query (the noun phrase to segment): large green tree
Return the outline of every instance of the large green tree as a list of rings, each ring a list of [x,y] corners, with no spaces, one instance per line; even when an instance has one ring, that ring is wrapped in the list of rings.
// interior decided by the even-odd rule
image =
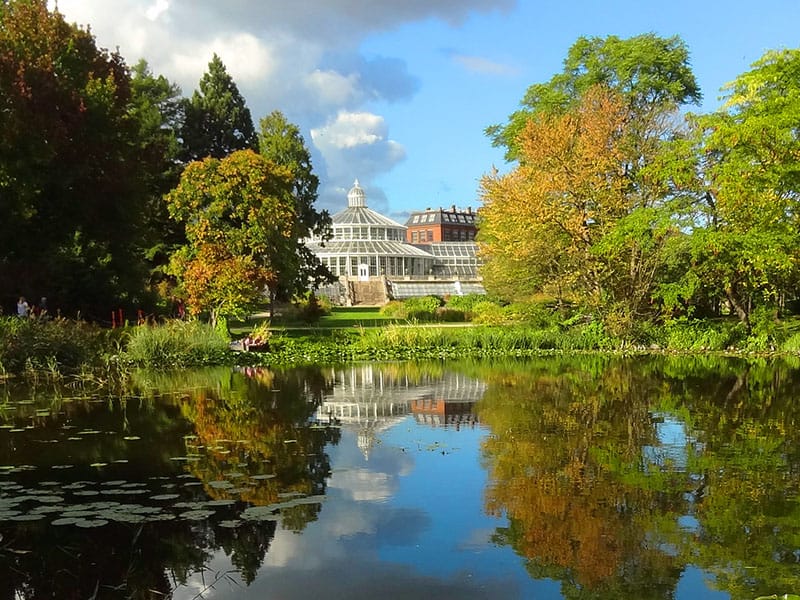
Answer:
[[[143,276],[140,241],[149,165],[141,156],[140,124],[131,108],[130,76],[121,57],[98,48],[90,31],[68,24],[60,13],[48,9],[46,0],[9,0],[0,4],[0,215],[0,288],[6,294],[47,295],[51,308],[78,309],[104,315],[109,308],[139,301]]]
[[[141,60],[131,69],[132,77],[131,81],[132,97],[131,113],[140,125],[140,155],[150,166],[150,175],[146,181],[147,189],[145,217],[145,236],[142,240],[145,257],[151,269],[150,280],[151,286],[164,280],[164,269],[172,252],[186,240],[183,228],[170,219],[163,196],[177,185],[183,166],[179,159],[181,150],[178,136],[184,121],[184,100],[179,87],[162,75],[155,76],[145,60]]]
[[[671,172],[677,184],[694,195],[695,201],[686,213],[689,235],[678,240],[685,255],[687,267],[673,284],[667,287],[674,302],[696,302],[699,296],[715,297],[728,305],[749,329],[751,312],[760,307],[776,308],[786,296],[795,294],[800,275],[800,243],[797,232],[800,222],[800,75],[800,49],[767,52],[752,68],[726,87],[727,97],[722,109],[712,114],[695,117],[693,136],[676,142]]]
[[[262,300],[266,291],[272,292],[297,274],[287,264],[292,265],[301,233],[293,190],[293,178],[289,169],[274,163],[250,150],[242,150],[222,159],[209,158],[189,164],[183,173],[179,185],[166,196],[170,216],[185,225],[188,242],[173,256],[173,272],[181,283],[190,311],[196,314],[207,311],[213,320],[220,316],[242,317]]]
[[[274,111],[260,120],[259,146],[261,154],[266,158],[289,169],[293,179],[293,189],[301,238],[306,238],[312,234],[325,237],[330,235],[331,220],[327,211],[318,211],[315,207],[319,180],[313,171],[311,155],[297,126],[289,122],[280,111]],[[313,288],[323,283],[332,281],[333,277],[314,254],[302,242],[298,244],[294,268],[298,275],[284,280],[291,287],[276,290],[279,295],[287,296],[306,290],[310,284]],[[287,265],[285,271],[291,266]]]
[[[220,58],[215,53],[200,81],[199,87],[185,103],[185,121],[181,133],[184,161],[202,160],[207,157],[223,158],[238,150],[250,149],[257,150],[258,142],[250,111],[236,84]]]
[[[513,160],[519,158],[518,136],[530,120],[538,115],[563,113],[576,105],[587,91],[598,84],[620,93],[632,111],[641,117],[648,114],[659,115],[665,105],[673,106],[696,102],[701,99],[701,93],[689,64],[689,52],[683,40],[676,36],[665,38],[649,33],[625,39],[616,36],[600,37],[581,37],[571,46],[565,59],[563,71],[553,76],[548,82],[530,85],[520,104],[520,109],[510,115],[508,123],[489,126],[486,131],[495,146],[506,147],[506,159]]]

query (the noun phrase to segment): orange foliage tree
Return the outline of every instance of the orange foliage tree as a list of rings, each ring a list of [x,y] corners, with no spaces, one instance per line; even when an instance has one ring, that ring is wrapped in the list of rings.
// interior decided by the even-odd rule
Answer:
[[[279,166],[253,151],[242,150],[222,159],[209,158],[187,165],[178,186],[166,196],[170,217],[185,224],[188,243],[173,255],[171,270],[178,279],[185,294],[189,310],[195,314],[208,311],[214,321],[218,316],[241,317],[264,297],[266,291],[298,275],[297,247],[303,231],[298,221],[291,174],[287,168]]]
[[[562,114],[540,113],[530,120],[518,138],[520,164],[508,174],[490,174],[482,180],[483,207],[479,241],[487,265],[484,273],[488,287],[517,297],[542,292],[581,301],[593,308],[608,308],[626,315],[634,315],[646,308],[659,262],[657,253],[668,227],[651,192],[650,173],[641,167],[658,147],[641,134],[642,122],[617,93],[600,85],[588,90],[577,107]]]

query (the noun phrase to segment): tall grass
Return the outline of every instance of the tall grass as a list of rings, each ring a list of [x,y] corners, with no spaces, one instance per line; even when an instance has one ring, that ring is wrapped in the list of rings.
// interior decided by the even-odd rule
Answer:
[[[177,320],[154,326],[145,325],[134,328],[130,333],[122,359],[134,365],[161,368],[226,364],[232,362],[231,353],[228,340],[225,335],[209,325],[194,320],[186,321]]]

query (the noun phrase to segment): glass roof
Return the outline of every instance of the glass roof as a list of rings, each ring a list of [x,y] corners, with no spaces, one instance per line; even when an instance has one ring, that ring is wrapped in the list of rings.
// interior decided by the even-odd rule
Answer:
[[[434,259],[433,255],[417,247],[402,242],[381,240],[351,240],[339,241],[326,241],[324,246],[318,243],[309,243],[307,247],[318,256],[340,255],[345,256],[376,255],[395,256]]]
[[[359,207],[349,207],[331,217],[334,230],[341,226],[364,225],[380,225],[385,227],[397,229],[405,231],[406,227],[364,206]]]
[[[441,242],[435,244],[416,246],[423,248],[428,252],[437,257],[475,257],[477,254],[477,244],[474,242]]]

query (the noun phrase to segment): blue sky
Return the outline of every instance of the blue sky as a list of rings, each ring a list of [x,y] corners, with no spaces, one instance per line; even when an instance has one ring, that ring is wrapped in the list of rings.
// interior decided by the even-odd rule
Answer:
[[[494,166],[506,170],[501,151],[493,148],[482,132],[486,126],[503,121],[516,109],[529,84],[547,81],[560,70],[567,50],[579,36],[632,36],[651,31],[666,37],[679,35],[689,47],[692,66],[705,99],[698,112],[717,109],[721,87],[744,71],[768,49],[799,47],[800,0],[727,1],[567,0],[556,2],[525,0],[227,0],[59,0],[59,9],[69,21],[90,25],[101,47],[117,48],[131,65],[144,56],[155,72],[169,77],[190,96],[215,51],[219,54],[247,100],[255,122],[276,108],[298,124],[313,155],[315,169],[321,180],[319,205],[334,212],[346,207],[346,191],[357,177],[367,192],[368,205],[402,222],[408,211],[440,206],[479,207],[479,178]]]

